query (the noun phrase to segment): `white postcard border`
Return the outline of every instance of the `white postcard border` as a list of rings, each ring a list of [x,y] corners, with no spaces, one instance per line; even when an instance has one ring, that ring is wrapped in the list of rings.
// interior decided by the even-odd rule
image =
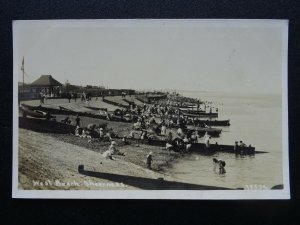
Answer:
[[[201,190],[197,191],[191,190],[157,190],[153,191],[135,190],[114,191],[104,190],[73,190],[63,191],[57,190],[53,191],[47,190],[19,190],[18,187],[18,99],[18,65],[16,64],[18,44],[16,40],[17,32],[17,26],[24,24],[31,26],[31,23],[27,21],[13,21],[13,141],[12,198],[38,198],[43,199],[47,198],[60,199],[196,199],[220,199],[224,200],[245,199],[290,199],[289,166],[288,127],[288,75],[287,71],[288,49],[288,20],[263,20],[217,19],[201,20],[195,19],[177,20],[156,20],[141,20],[137,19],[131,20],[104,20],[51,20],[30,21],[34,24],[38,24],[42,26],[50,22],[56,24],[70,25],[74,22],[91,26],[98,21],[102,21],[107,26],[112,26],[120,23],[129,26],[135,23],[142,25],[152,26],[163,21],[173,24],[190,25],[201,22],[203,26],[222,26],[226,27],[239,26],[270,26],[281,27],[284,38],[282,62],[283,62],[282,71],[282,144],[283,149],[282,153],[283,179],[284,189],[280,190]]]

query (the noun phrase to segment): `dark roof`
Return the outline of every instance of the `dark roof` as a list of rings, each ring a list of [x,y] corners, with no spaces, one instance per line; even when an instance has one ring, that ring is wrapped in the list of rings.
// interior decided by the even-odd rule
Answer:
[[[30,86],[37,86],[41,87],[54,86],[62,86],[62,84],[56,80],[50,75],[41,75],[41,77],[36,80],[32,83],[31,84]]]

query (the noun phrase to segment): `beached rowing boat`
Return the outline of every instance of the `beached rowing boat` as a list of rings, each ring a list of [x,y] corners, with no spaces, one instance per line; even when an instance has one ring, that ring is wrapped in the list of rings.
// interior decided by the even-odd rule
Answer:
[[[52,116],[46,112],[40,110],[34,109],[36,110],[32,110],[22,105],[19,107],[21,112],[23,113],[23,117],[27,117],[28,116],[38,118],[46,118],[44,119],[48,118],[49,119],[54,117]]]
[[[206,148],[206,145],[203,143],[191,143],[191,146],[190,151],[206,154],[212,154],[218,152],[230,153],[239,154],[252,155],[258,153],[266,153],[268,152],[260,151],[255,151],[255,147],[250,146],[242,147],[238,147],[236,150],[233,145],[220,145],[216,142],[215,144],[210,144],[210,148]],[[166,147],[166,141],[164,140],[144,139],[145,140],[138,139],[129,138],[125,139],[129,142],[131,141],[135,141],[141,143],[159,147]],[[174,139],[172,143],[173,147],[171,149],[175,151],[179,151],[178,145],[177,147]]]
[[[120,107],[125,108],[129,108],[129,105],[126,105],[112,101],[108,100],[104,98],[103,101],[104,102],[108,104],[109,104]]]
[[[218,117],[218,113],[207,113],[201,112],[198,114],[194,114],[181,112],[182,115],[187,117],[190,118],[188,117],[193,118],[201,118],[205,117],[216,118]]]
[[[187,109],[179,108],[182,113],[195,114],[196,115],[200,114],[201,115],[202,114],[207,112],[204,110],[196,110],[198,109],[194,110],[191,108],[192,109]]]
[[[107,112],[108,111],[107,108],[94,107],[90,106],[83,106],[86,108],[94,110],[105,111]]]
[[[129,123],[133,122],[133,120],[129,118],[124,116],[124,117],[119,116],[110,114],[109,116],[105,115],[97,114],[86,112],[78,112],[59,106],[59,109],[53,108],[49,108],[41,106],[30,106],[23,104],[22,105],[24,106],[29,108],[27,109],[34,111],[34,110],[38,110],[46,112],[48,112],[51,114],[60,115],[64,115],[69,116],[67,115],[72,115],[77,116],[75,115],[93,118],[98,119],[108,120],[112,121],[121,122],[125,122]]]
[[[202,120],[198,119],[200,120],[194,120],[194,125],[201,126],[206,126],[204,125],[211,126],[230,126],[230,120]]]
[[[183,129],[184,133],[189,133],[189,134],[196,131],[198,132],[198,135],[203,136],[204,136],[206,132],[209,135],[213,137],[219,137],[222,131],[222,129],[210,127],[200,127],[192,125],[185,125],[181,126],[176,124],[174,124],[169,128],[174,128],[178,129],[180,126]]]
[[[186,126],[186,130],[190,132],[194,132],[197,131],[200,136],[204,136],[205,134],[206,133],[211,136],[214,137],[219,137],[222,131],[223,130],[218,128],[204,127],[200,127],[188,125]]]

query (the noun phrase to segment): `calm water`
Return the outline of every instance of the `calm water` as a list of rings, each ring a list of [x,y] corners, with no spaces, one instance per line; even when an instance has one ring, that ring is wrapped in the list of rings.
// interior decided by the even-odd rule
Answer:
[[[181,92],[183,95],[213,102],[213,106],[218,107],[219,111],[219,119],[230,119],[231,123],[231,127],[220,127],[223,131],[220,138],[213,138],[212,143],[216,141],[220,144],[229,144],[233,145],[235,141],[243,140],[248,145],[250,144],[255,147],[257,151],[265,151],[270,152],[265,154],[257,154],[254,156],[236,156],[232,154],[218,153],[213,156],[206,156],[195,154],[190,155],[179,161],[169,172],[180,181],[185,182],[233,188],[245,188],[245,185],[265,185],[268,189],[278,184],[282,184],[282,129],[281,96],[257,96],[251,96],[232,94],[226,94],[206,92]],[[212,157],[216,157],[226,161],[226,173],[221,175],[214,171],[214,167],[212,161]]]

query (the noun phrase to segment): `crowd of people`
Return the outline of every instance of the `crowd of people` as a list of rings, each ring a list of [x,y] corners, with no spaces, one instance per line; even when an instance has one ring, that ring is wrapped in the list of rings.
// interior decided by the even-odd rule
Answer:
[[[167,101],[162,103],[135,105],[137,104],[130,104],[130,107],[123,109],[119,109],[115,111],[115,115],[123,118],[127,116],[133,120],[133,128],[128,135],[123,137],[122,141],[125,145],[129,143],[127,139],[131,138],[143,140],[152,139],[157,139],[166,141],[165,149],[170,153],[171,150],[178,151],[182,153],[186,152],[190,152],[193,143],[200,143],[199,139],[204,140],[206,150],[209,150],[211,146],[211,136],[206,132],[204,136],[199,135],[197,130],[193,131],[186,129],[186,126],[197,122],[195,118],[189,118],[181,114],[179,108],[173,106],[171,101]],[[90,143],[94,137],[97,140],[109,141],[111,143],[108,150],[103,153],[103,157],[113,160],[114,159],[113,155],[125,155],[116,148],[117,143],[114,139],[117,135],[115,134],[105,126],[88,125],[87,127],[81,127],[81,121],[78,115],[75,120],[76,127],[75,132],[75,136],[82,138],[88,138]],[[146,162],[147,168],[151,169],[151,167],[153,160],[153,153],[151,151],[146,157]],[[236,142],[233,148],[237,151],[242,147],[246,146],[241,140],[240,143]],[[88,101],[92,98],[88,94],[82,93],[81,98],[82,101]],[[67,123],[71,123],[70,118],[68,117],[62,122]],[[111,115],[106,112],[107,120],[111,120]],[[126,93],[122,93],[122,98],[126,98]],[[174,128],[178,129],[175,132]],[[199,100],[198,102],[198,108],[199,106]]]

